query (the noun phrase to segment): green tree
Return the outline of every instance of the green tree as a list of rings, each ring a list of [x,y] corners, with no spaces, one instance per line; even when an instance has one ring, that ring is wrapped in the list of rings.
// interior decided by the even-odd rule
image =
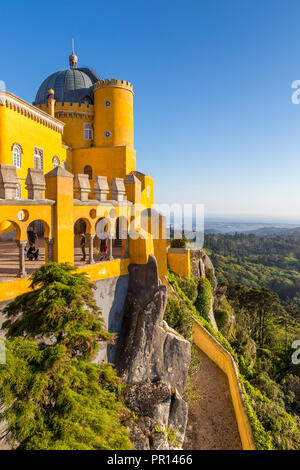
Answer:
[[[202,316],[208,320],[209,320],[208,314],[209,314],[211,308],[212,302],[212,292],[211,285],[208,279],[206,278],[199,278],[198,281],[198,293],[197,298],[195,302],[195,306],[196,308]]]
[[[106,331],[100,310],[96,305],[93,295],[93,286],[84,274],[76,273],[74,268],[66,264],[49,263],[31,275],[31,291],[18,297],[5,308],[4,313],[9,317],[3,327],[8,329],[6,345],[7,355],[6,364],[0,365],[0,400],[2,407],[0,418],[8,423],[7,432],[11,439],[21,449],[130,449],[131,445],[126,427],[122,424],[126,413],[120,396],[121,383],[110,364],[96,364],[89,361],[96,356],[100,341],[112,341],[113,336]]]

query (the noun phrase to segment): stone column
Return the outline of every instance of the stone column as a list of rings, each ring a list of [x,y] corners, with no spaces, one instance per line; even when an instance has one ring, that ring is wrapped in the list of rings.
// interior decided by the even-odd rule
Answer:
[[[53,261],[53,250],[54,238],[45,238],[46,245],[47,251],[46,262],[49,263]]]
[[[18,277],[23,278],[27,275],[25,267],[25,255],[24,250],[27,244],[27,240],[19,240],[18,239],[17,244],[19,248],[19,268]]]
[[[113,245],[112,234],[109,234],[108,245],[108,256],[109,260],[113,260],[113,253],[112,255]]]
[[[86,236],[88,240],[89,250],[88,264],[93,264],[95,263],[94,258],[94,239],[96,235],[97,234],[87,234]]]
[[[129,257],[129,233],[127,233],[127,236],[125,240],[125,250],[124,257],[127,258]]]

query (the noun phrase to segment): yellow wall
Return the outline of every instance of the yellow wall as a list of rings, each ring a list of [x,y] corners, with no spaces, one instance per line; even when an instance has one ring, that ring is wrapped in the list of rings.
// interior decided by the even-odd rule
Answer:
[[[128,274],[128,266],[130,261],[127,259],[117,259],[119,260],[107,261],[93,265],[91,265],[78,269],[78,272],[86,272],[89,277],[91,282],[102,279],[106,279],[110,278],[117,277]],[[5,301],[13,299],[17,296],[29,291],[30,289],[30,282],[28,278],[22,278],[24,279],[19,279],[0,283],[0,301]]]
[[[191,316],[193,323],[193,340],[200,350],[204,352],[227,376],[229,384],[231,396],[236,418],[243,449],[244,450],[255,450],[255,446],[251,429],[248,418],[237,370],[236,366],[232,357],[228,351],[219,344],[199,322],[192,317]]]
[[[63,135],[63,140],[68,146],[73,148],[84,147],[88,148],[93,144],[93,140],[84,140],[84,122],[93,125],[94,113],[94,105],[87,105],[83,103],[67,103],[55,102],[55,116],[61,121],[65,123]],[[45,104],[37,106],[47,112],[49,107]]]
[[[133,123],[133,95],[132,86],[126,82],[119,80],[102,80],[94,85],[94,104],[95,108],[94,123],[94,146],[104,146],[108,147],[115,146],[126,146],[132,149],[134,148]],[[110,137],[105,137],[106,130],[111,133]],[[104,105],[108,101],[110,102],[110,106]]]
[[[135,151],[127,147],[92,147],[88,149],[75,149],[72,151],[73,167],[73,173],[83,173],[84,165],[90,165],[93,169],[93,180],[91,183],[91,188],[93,188],[94,180],[94,176],[107,176],[109,184],[112,184],[114,178],[116,177],[123,178],[132,171],[136,170],[136,164]]]
[[[169,248],[168,253],[168,264],[171,270],[180,276],[190,278],[191,272],[190,249],[173,248]]]
[[[23,148],[22,161],[22,168],[17,170],[17,174],[22,190],[22,197],[27,198],[27,191],[25,191],[25,182],[28,168],[34,168],[34,146],[43,149],[44,155],[44,172],[47,173],[53,169],[53,164],[52,160],[54,156],[58,156],[61,161],[66,159],[66,151],[62,146],[62,134],[24,115],[17,111],[5,106],[0,106],[0,126],[1,131],[0,148],[0,164],[13,165],[13,160],[12,147],[14,143],[18,143]]]

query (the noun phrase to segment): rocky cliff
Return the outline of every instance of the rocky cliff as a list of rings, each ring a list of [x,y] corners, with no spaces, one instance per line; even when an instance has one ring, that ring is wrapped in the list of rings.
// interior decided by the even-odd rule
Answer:
[[[116,365],[118,373],[127,385],[126,400],[129,408],[135,412],[136,418],[130,422],[131,439],[136,450],[149,449],[155,450],[180,448],[184,441],[188,411],[187,404],[182,398],[185,388],[190,361],[190,343],[167,325],[163,318],[167,300],[166,288],[159,283],[157,264],[155,258],[150,256],[147,265],[129,265],[129,287],[126,301],[124,318],[116,356]]]

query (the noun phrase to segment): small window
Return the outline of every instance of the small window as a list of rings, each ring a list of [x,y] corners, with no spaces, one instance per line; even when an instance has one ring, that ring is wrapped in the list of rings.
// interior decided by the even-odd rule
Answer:
[[[92,102],[92,101],[90,96],[85,96],[83,100],[84,104],[88,105],[93,103]]]
[[[16,199],[21,199],[21,187],[20,183],[17,183],[16,190]]]
[[[89,176],[89,180],[92,180],[93,178],[93,171],[91,166],[90,165],[86,165],[83,170],[84,174],[90,175]]]
[[[62,162],[62,169],[63,167],[66,171],[68,167],[68,166],[66,161],[64,159]]]
[[[13,147],[13,164],[17,169],[21,169],[21,161],[22,149],[20,145],[18,144],[14,144]]]
[[[43,170],[44,169],[44,165],[43,150],[35,147],[34,150],[34,168],[37,169]]]
[[[111,105],[111,101],[110,100],[106,100],[105,102],[105,106],[108,107],[112,106]]]
[[[53,164],[53,168],[55,168],[59,166],[60,166],[60,160],[56,155],[55,158],[54,156],[52,160]]]
[[[92,140],[93,138],[93,128],[91,124],[85,123],[84,124],[84,139],[87,140]]]
[[[111,132],[107,130],[107,131],[104,132],[104,136],[107,138],[109,138],[111,136]]]

